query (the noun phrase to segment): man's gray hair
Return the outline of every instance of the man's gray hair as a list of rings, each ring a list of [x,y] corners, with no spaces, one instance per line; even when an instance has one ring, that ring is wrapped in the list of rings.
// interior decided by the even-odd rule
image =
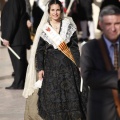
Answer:
[[[120,10],[117,6],[113,5],[109,5],[105,7],[101,10],[99,17],[99,20],[102,21],[103,17],[109,15],[120,15]]]

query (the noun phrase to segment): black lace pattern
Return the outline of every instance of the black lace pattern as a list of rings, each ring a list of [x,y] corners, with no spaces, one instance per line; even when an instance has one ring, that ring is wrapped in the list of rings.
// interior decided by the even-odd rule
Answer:
[[[44,75],[44,77],[42,87],[39,91],[38,96],[39,94],[38,107],[40,116],[45,120],[84,120],[80,118],[83,118],[83,110],[81,102],[80,89],[80,73],[78,69],[75,64],[64,55],[58,50],[52,49],[48,51],[47,52],[45,56]]]

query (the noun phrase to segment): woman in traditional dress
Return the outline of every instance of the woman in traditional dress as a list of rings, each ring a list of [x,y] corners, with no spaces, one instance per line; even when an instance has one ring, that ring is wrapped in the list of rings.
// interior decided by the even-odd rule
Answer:
[[[36,81],[36,79],[39,79],[38,81],[42,81],[42,85],[38,93],[38,113],[40,117],[44,120],[86,120],[86,106],[87,94],[86,89],[83,89],[83,91],[81,95],[80,88],[80,70],[79,72],[80,64],[80,56],[78,44],[78,41],[76,33],[76,26],[72,19],[69,17],[64,17],[63,12],[63,8],[62,3],[58,0],[51,0],[48,5],[48,9],[45,10],[43,17],[39,26],[38,27],[33,44],[30,57],[28,69],[27,70],[25,87],[23,92],[23,96],[29,100],[29,96],[31,96],[35,94],[34,84]],[[38,77],[36,78],[36,73],[38,73]]]
[[[71,20],[67,18],[63,18],[63,8],[61,2],[58,0],[51,0],[48,6],[49,19],[47,23],[43,26],[43,30],[40,37],[37,49],[36,56],[36,66],[38,73],[38,78],[43,80],[42,86],[38,93],[39,97],[38,104],[39,113],[42,118],[46,120],[82,120],[80,119],[86,116],[83,116],[83,109],[81,104],[80,89],[80,72],[78,68],[80,67],[80,56],[78,44],[78,41],[76,33],[76,27],[72,20]],[[68,46],[68,49],[65,48]],[[56,44],[59,43],[61,44]],[[71,56],[73,57],[68,57]]]

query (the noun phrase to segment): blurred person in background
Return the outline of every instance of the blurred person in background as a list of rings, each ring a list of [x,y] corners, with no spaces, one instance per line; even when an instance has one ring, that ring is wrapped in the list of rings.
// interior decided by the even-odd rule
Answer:
[[[95,31],[93,19],[92,14],[93,16],[92,6],[93,0],[79,0],[79,7],[78,5],[77,9],[79,12],[80,25],[82,33],[82,35],[80,39],[80,42],[85,41],[91,40],[95,39]]]
[[[31,16],[32,18],[31,13],[31,6],[29,0],[25,0],[26,4],[26,10],[28,18],[27,23],[27,25],[29,29],[29,30],[31,34],[32,22]],[[12,76],[15,76],[15,72],[12,72]]]
[[[15,72],[14,80],[11,86],[5,88],[8,89],[23,89],[24,87],[26,71],[28,63],[27,60],[27,49],[30,49],[30,45],[32,44],[30,37],[29,29],[31,25],[30,25],[28,21],[29,19],[28,15],[26,12],[26,5],[25,0],[8,0],[5,5],[2,12],[1,19],[1,28],[3,41],[3,45],[8,46],[9,46],[20,56],[20,60],[19,60],[8,50],[12,63],[14,72]]]
[[[77,27],[77,28],[78,33],[81,29],[80,28],[80,15],[78,9],[80,5],[79,6],[79,1],[78,0],[74,0],[73,5],[72,3],[71,9],[68,15],[72,17]],[[71,1],[67,1],[66,5],[67,3],[67,8],[69,6],[70,2]]]
[[[80,39],[79,40],[80,42],[87,41],[90,39],[91,40],[95,39],[95,31],[93,19],[92,14],[92,5],[93,1],[91,0],[74,0],[73,4],[72,5],[71,10],[69,14],[69,16],[71,16],[76,24],[77,26],[78,32],[81,31],[82,31],[82,34]],[[67,7],[70,2],[69,0],[67,3]]]

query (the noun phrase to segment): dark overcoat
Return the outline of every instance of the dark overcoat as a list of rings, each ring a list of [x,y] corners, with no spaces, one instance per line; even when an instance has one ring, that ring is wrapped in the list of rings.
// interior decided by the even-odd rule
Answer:
[[[26,7],[25,0],[8,0],[8,1],[5,5],[2,12],[1,18],[1,22],[2,38],[8,40],[9,40],[10,44],[10,46],[26,45],[30,43],[31,42],[30,37],[29,29],[28,28],[26,22],[28,18],[28,14],[26,12]]]

